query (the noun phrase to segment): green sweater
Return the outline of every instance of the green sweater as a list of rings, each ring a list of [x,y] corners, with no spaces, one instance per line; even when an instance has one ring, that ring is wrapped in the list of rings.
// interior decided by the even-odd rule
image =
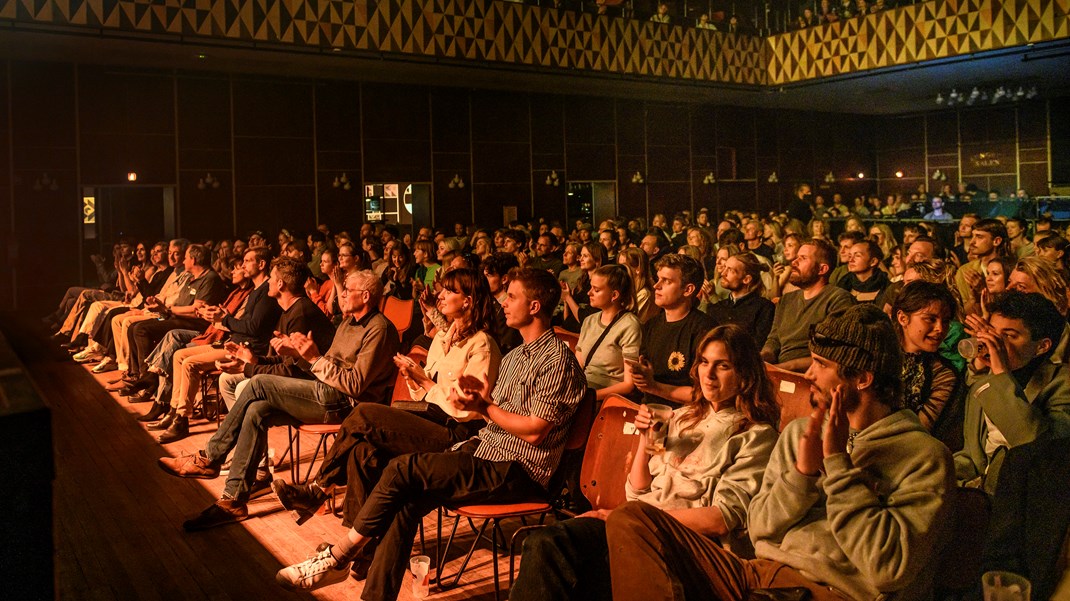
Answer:
[[[951,455],[944,445],[926,433],[915,414],[901,409],[858,433],[851,454],[841,453],[824,458],[824,474],[812,478],[799,473],[795,467],[797,452],[808,418],[797,419],[785,428],[767,466],[761,490],[749,507],[749,529],[757,557],[785,563],[813,581],[830,585],[853,599],[927,599],[938,552],[950,533],[948,498],[955,486]]]
[[[839,287],[827,285],[813,299],[805,299],[803,290],[798,290],[785,294],[780,300],[776,308],[772,327],[763,349],[771,353],[775,358],[774,364],[809,356],[809,328],[811,324],[819,323],[830,313],[854,304],[854,299],[849,293]]]

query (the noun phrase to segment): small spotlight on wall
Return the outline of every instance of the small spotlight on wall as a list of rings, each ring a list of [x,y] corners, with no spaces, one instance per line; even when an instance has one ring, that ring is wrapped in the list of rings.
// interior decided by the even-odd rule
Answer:
[[[127,173],[127,180],[130,182],[136,182],[138,176],[139,175],[135,172],[132,171]]]
[[[859,179],[863,179],[865,178],[865,174],[863,172],[859,172],[857,175],[858,180]]]
[[[904,175],[903,171],[901,170],[897,170],[894,175],[898,178],[902,178]]]

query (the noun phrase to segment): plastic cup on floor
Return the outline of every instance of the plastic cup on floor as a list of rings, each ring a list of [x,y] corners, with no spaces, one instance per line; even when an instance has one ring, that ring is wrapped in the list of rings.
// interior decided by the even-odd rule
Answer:
[[[410,571],[412,575],[412,594],[415,598],[422,599],[428,597],[430,592],[429,587],[430,557],[425,555],[420,555],[410,558]]]

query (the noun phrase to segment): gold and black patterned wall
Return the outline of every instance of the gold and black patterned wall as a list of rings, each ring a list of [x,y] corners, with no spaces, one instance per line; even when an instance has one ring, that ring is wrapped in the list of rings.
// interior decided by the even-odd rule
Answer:
[[[393,54],[611,74],[750,85],[780,85],[811,79],[1070,37],[1069,0],[936,0],[764,39],[530,6],[496,0],[81,0],[0,0],[0,21],[105,30],[113,34],[133,33],[228,39],[237,42],[267,42],[385,54]]]
[[[920,62],[1070,37],[1070,0],[936,0],[771,37],[765,40],[762,58],[767,70],[766,85],[779,85],[828,76]]]

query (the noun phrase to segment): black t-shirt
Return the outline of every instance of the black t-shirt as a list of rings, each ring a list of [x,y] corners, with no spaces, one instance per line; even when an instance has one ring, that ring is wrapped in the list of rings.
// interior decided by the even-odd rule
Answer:
[[[697,309],[692,309],[684,319],[667,323],[664,311],[660,311],[644,324],[641,353],[652,366],[656,382],[673,386],[688,386],[692,384],[689,373],[698,343],[707,332],[717,325],[713,319]],[[676,405],[666,399],[646,394],[643,403],[659,403]]]

